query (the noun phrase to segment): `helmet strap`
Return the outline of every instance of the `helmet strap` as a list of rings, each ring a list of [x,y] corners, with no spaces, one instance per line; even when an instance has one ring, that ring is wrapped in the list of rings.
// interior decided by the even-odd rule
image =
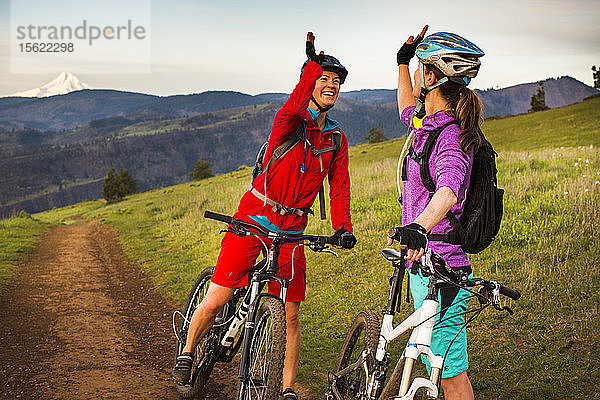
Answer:
[[[416,118],[423,118],[426,112],[425,107],[425,99],[426,95],[434,89],[442,85],[450,80],[446,75],[430,86],[426,86],[424,76],[424,64],[419,61],[419,71],[421,88],[419,97],[416,100],[416,106],[414,111]]]
[[[326,106],[324,106],[320,105],[314,97],[315,96],[311,95],[311,99],[313,103],[317,106],[318,110],[322,113],[326,112],[331,109],[334,105]]]

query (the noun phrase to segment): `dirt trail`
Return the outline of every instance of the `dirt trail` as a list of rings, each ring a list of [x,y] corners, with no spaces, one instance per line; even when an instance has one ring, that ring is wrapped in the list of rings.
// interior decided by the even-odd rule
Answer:
[[[94,222],[53,228],[43,236],[40,244],[19,271],[0,299],[0,399],[181,399],[172,386],[170,376],[174,343],[170,321],[174,306],[152,289],[152,285],[124,255],[114,232],[106,226]],[[224,372],[219,366],[212,375],[216,378],[207,388],[206,399],[232,399],[235,395],[235,367],[229,365]]]

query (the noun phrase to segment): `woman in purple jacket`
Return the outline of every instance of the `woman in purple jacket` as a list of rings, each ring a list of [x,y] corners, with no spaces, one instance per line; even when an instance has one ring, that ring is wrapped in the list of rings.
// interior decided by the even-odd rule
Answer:
[[[407,248],[407,261],[412,262],[419,260],[423,254],[430,234],[447,234],[453,229],[446,215],[449,210],[459,219],[462,213],[469,183],[474,153],[484,140],[479,128],[481,109],[481,103],[476,94],[467,87],[471,79],[476,76],[480,65],[479,58],[485,54],[477,46],[456,34],[441,32],[424,37],[427,25],[417,37],[410,36],[397,55],[399,69],[397,98],[402,121],[414,131],[413,154],[421,153],[429,133],[442,127],[442,131],[433,148],[429,163],[429,168],[435,187],[435,193],[429,193],[421,181],[419,164],[409,156],[405,167],[405,171],[402,200],[403,204],[403,227],[397,228],[398,236],[388,239],[388,246],[395,239],[401,239],[401,248]],[[447,353],[442,374],[441,384],[447,400],[474,399],[473,391],[466,371],[468,367],[467,348],[463,313],[467,309],[468,293],[454,289],[442,289],[440,295],[441,307],[452,305],[445,313],[444,327],[434,328],[431,347],[434,353],[443,356]],[[461,246],[431,239],[428,243],[431,249],[442,256],[451,267],[464,269],[471,274],[470,262]],[[415,309],[421,306],[427,291],[427,279],[419,273],[409,275]],[[407,65],[416,53],[419,63],[414,75],[414,88]],[[452,340],[460,329],[459,334],[451,345]]]

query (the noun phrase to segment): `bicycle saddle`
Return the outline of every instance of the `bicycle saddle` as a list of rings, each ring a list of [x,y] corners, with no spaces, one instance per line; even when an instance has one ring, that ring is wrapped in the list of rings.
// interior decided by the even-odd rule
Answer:
[[[386,260],[394,262],[395,261],[401,261],[402,259],[402,254],[395,250],[390,248],[387,248],[382,250],[382,254],[386,259]]]

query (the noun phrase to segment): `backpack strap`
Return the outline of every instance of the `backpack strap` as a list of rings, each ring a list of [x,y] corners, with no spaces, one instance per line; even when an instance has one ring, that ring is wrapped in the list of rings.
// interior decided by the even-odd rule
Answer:
[[[269,167],[276,161],[284,156],[296,146],[301,141],[307,142],[313,155],[320,158],[321,155],[328,152],[333,152],[331,163],[336,156],[338,151],[341,146],[341,132],[338,128],[332,132],[332,146],[322,149],[318,149],[308,141],[306,133],[307,122],[304,119],[293,134],[273,151],[271,157],[263,169],[264,173],[268,174]],[[320,213],[321,219],[326,219],[324,188],[322,183],[319,191]],[[256,196],[262,199],[265,203],[281,209],[291,209],[291,207],[285,207],[278,204],[267,198],[266,196],[259,193],[262,197]],[[312,214],[312,210],[308,209],[308,211],[302,210],[302,215],[309,213]],[[250,190],[256,195],[251,184]],[[293,209],[291,213],[299,214]],[[266,177],[265,179],[265,193],[266,191]]]
[[[274,150],[268,162],[264,167],[263,171],[267,171],[270,166],[276,161],[281,158],[290,151],[295,145],[301,141],[306,138],[306,128],[307,124],[305,119],[302,122],[293,134],[284,142],[276,148]]]
[[[341,145],[342,140],[341,139],[342,134],[339,129],[335,129],[332,133],[332,146],[319,150],[317,150],[318,154],[316,154],[311,147],[311,150],[316,156],[324,153],[332,151],[333,152],[331,160],[331,164],[333,162]],[[321,220],[325,220],[326,218],[325,198],[324,191],[324,186],[322,183],[319,192],[320,216]]]
[[[420,175],[423,185],[429,193],[430,201],[435,193],[435,185],[429,169],[429,163],[434,146],[441,133],[449,126],[458,122],[451,121],[431,132],[427,138],[423,149],[420,153],[416,153],[412,144],[404,161],[402,177],[405,181],[407,178],[407,158],[409,157],[418,163],[420,168]],[[429,234],[428,239],[434,241],[441,241],[452,244],[462,244],[465,236],[465,232],[464,228],[454,214],[449,210],[446,215],[453,229],[449,234]]]
[[[431,176],[429,169],[429,163],[433,149],[440,135],[444,129],[451,125],[456,123],[454,120],[429,133],[423,149],[420,153],[416,153],[413,146],[409,149],[408,156],[419,164],[420,170],[420,176],[424,186],[429,193],[430,200],[435,193],[435,184]]]
[[[321,149],[317,149],[311,145],[310,147],[311,151],[314,156],[319,156],[322,154],[333,151],[332,159],[336,157],[337,152],[341,146],[341,132],[339,129],[335,129],[332,133],[332,145],[328,147]],[[335,140],[337,136],[340,140]]]

